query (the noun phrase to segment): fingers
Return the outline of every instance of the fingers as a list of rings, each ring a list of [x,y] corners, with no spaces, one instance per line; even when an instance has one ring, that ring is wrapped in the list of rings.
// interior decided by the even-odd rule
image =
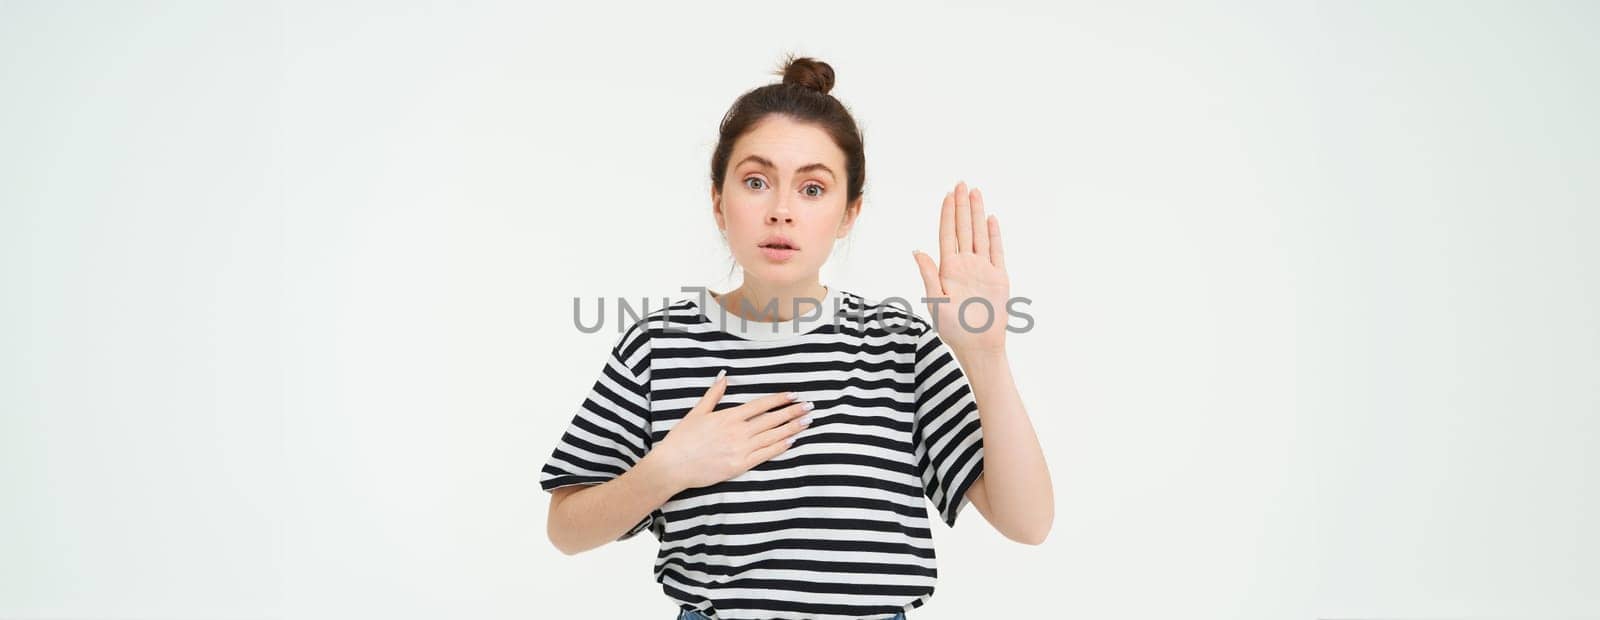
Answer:
[[[757,446],[766,447],[776,443],[788,444],[793,442],[785,441],[809,427],[812,417],[809,409],[801,409],[797,412],[789,412],[786,407],[787,417],[778,418],[782,422],[755,435],[754,439]],[[777,417],[776,414],[764,417]]]
[[[790,447],[790,442],[786,441],[778,441],[752,452],[745,464],[747,470],[771,459]]]
[[[990,250],[989,248],[989,256],[992,263],[997,267],[1004,270],[1005,266],[1004,250],[1000,232],[999,222],[996,216],[991,215],[987,217],[988,223]]]
[[[751,434],[757,435],[803,416],[814,408],[814,404],[810,402],[799,402],[782,409],[754,417],[749,422]],[[765,441],[760,445],[765,445]]]
[[[792,392],[782,392],[763,396],[734,407],[731,411],[737,414],[740,418],[745,420],[760,415],[778,407],[799,401],[798,395]]]
[[[972,224],[970,204],[966,184],[962,181],[957,184],[954,194],[955,229],[958,253],[972,253]]]
[[[941,258],[957,251],[957,237],[955,231],[955,205],[953,193],[946,193],[942,204],[939,235]]]
[[[727,382],[726,369],[721,369],[715,379],[712,385],[686,415],[693,415],[698,412],[702,413],[712,411],[721,400],[726,390]]]
[[[926,289],[927,296],[931,298],[943,296],[942,286],[939,276],[938,267],[932,258],[922,252],[913,250],[913,254]]]
[[[981,193],[977,189],[973,189],[970,195],[973,244],[973,251],[980,256],[986,258],[990,257],[990,239],[989,232],[990,226],[987,222]]]

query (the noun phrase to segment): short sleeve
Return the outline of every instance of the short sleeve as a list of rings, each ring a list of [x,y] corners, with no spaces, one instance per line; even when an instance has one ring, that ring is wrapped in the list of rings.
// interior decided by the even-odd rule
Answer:
[[[639,462],[651,447],[649,372],[650,346],[645,323],[640,322],[626,330],[609,352],[599,375],[541,470],[540,485],[546,491],[576,484],[598,484],[614,479]],[[659,509],[645,517],[616,540],[625,540],[661,522]]]
[[[925,494],[934,504],[944,522],[953,528],[959,514],[970,501],[966,493],[983,471],[982,428],[976,401],[964,372],[952,352],[930,325],[918,337],[915,360],[915,395],[914,450]]]

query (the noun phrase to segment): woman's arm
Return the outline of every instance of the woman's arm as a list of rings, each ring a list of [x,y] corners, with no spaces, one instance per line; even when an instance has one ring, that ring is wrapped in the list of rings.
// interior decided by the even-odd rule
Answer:
[[[1032,545],[1042,544],[1052,527],[1054,512],[1053,489],[1043,453],[1014,382],[1008,358],[1002,353],[994,356],[958,359],[966,371],[975,398],[983,430],[984,472],[969,490],[968,497],[990,523],[1010,540]]]
[[[643,458],[612,480],[575,490],[564,487],[554,489],[547,526],[549,539],[564,553],[571,555],[614,541],[681,491],[731,479],[785,451],[810,421],[801,418],[812,410],[812,403],[800,401],[793,391],[765,395],[713,413],[727,389],[727,377],[724,369],[700,399]]]
[[[984,471],[969,489],[967,496],[980,511],[1005,537],[1029,544],[1039,544],[1046,538],[1053,522],[1053,489],[1041,447],[1024,408],[1010,368],[1005,342],[1009,313],[1010,289],[998,219],[986,214],[981,193],[962,182],[943,199],[940,218],[940,258],[937,262],[922,252],[913,252],[929,298],[948,302],[929,306],[939,333],[966,372],[980,415],[983,439]],[[960,321],[970,302],[972,307],[987,306],[989,316],[972,310],[972,320]]]
[[[548,536],[554,545],[565,554],[573,555],[614,541],[683,489],[669,467],[652,458],[655,452],[651,452],[618,477],[603,483],[564,487],[553,490],[547,525]]]

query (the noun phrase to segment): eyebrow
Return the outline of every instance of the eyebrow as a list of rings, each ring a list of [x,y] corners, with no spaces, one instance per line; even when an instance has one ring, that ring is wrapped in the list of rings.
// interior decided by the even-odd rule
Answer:
[[[802,173],[814,170],[821,170],[826,172],[836,180],[838,178],[831,169],[822,163],[812,163],[800,167],[796,169],[796,173]],[[776,167],[772,162],[758,155],[749,155],[738,163],[735,167],[742,165],[747,162],[753,161],[766,168],[776,169]]]

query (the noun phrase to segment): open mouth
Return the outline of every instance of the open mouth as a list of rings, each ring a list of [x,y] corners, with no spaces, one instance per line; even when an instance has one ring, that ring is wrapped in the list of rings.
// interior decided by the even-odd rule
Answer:
[[[779,234],[773,234],[757,245],[769,261],[778,262],[786,262],[797,254],[798,248],[786,236]]]

